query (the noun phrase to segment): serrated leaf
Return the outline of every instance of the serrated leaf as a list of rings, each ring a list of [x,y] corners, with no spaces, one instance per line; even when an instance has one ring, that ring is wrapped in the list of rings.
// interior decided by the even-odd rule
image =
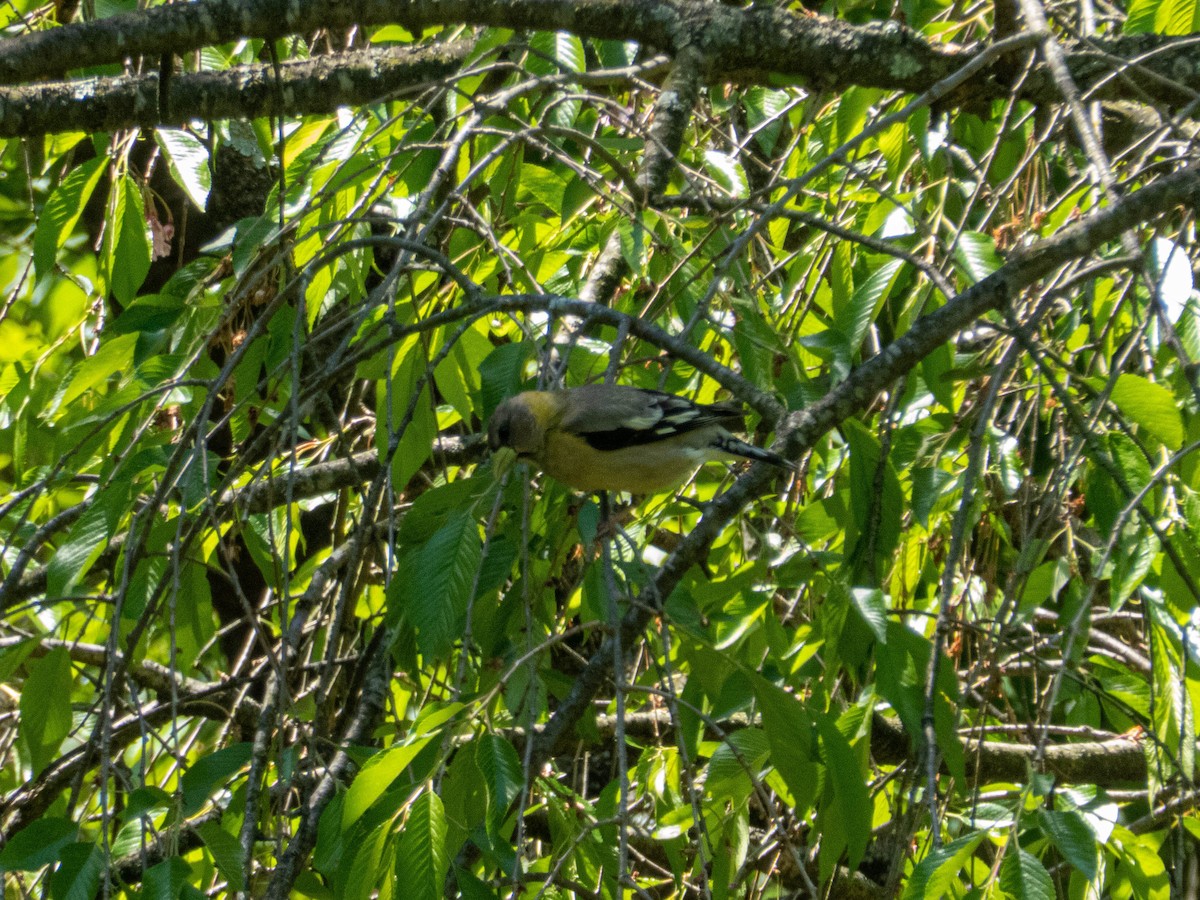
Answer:
[[[53,266],[57,253],[69,238],[103,173],[107,160],[103,157],[98,157],[83,164],[71,172],[52,193],[39,215],[34,238],[34,261],[36,274],[39,279]]]
[[[145,278],[151,263],[151,239],[140,190],[131,177],[123,176],[113,187],[109,200],[108,218],[105,227],[102,258],[109,288],[124,307],[133,301]]]
[[[146,870],[143,879],[141,900],[178,900],[188,877],[191,873],[191,867],[182,857],[172,856]]]
[[[507,816],[509,806],[519,793],[522,782],[520,761],[510,743],[495,735],[481,735],[475,743],[475,758],[487,788],[487,819],[490,831],[495,831]]]
[[[1010,846],[1000,867],[999,880],[1000,888],[1011,896],[1029,900],[1051,900],[1055,895],[1053,884],[1047,871],[1037,858],[1020,848]]]
[[[706,169],[720,187],[731,197],[740,198],[747,196],[749,191],[747,178],[741,165],[731,156],[722,152],[714,150],[706,150],[704,156]]]
[[[955,252],[955,260],[961,272],[966,275],[972,284],[985,278],[997,270],[1002,263],[991,237],[983,233],[966,231],[961,234]]]
[[[632,274],[639,275],[644,273],[647,252],[649,247],[649,234],[640,216],[635,216],[632,220],[622,217],[617,222],[617,232],[622,255]]]
[[[101,877],[106,867],[105,862],[106,857],[97,844],[91,843],[72,843],[62,848],[59,855],[59,863],[50,879],[51,896],[56,900],[94,900],[99,890]]]
[[[170,808],[173,804],[172,796],[163,789],[150,785],[137,788],[129,794],[126,804],[119,817],[122,822],[131,821],[141,816],[163,811]]]
[[[406,873],[403,896],[415,900],[440,900],[449,866],[449,857],[446,845],[447,825],[442,800],[431,791],[426,791],[415,800],[406,819],[397,850],[397,871]]]
[[[829,779],[833,786],[834,801],[838,804],[850,868],[856,868],[863,857],[871,832],[872,804],[867,790],[866,773],[862,772],[858,759],[849,742],[829,717],[822,715],[817,718],[817,726],[823,748],[823,755]]]
[[[740,806],[753,790],[753,778],[759,777],[761,769],[770,758],[770,741],[761,729],[746,728],[727,735],[710,757],[706,790],[721,803],[727,800],[735,806]]]
[[[1154,29],[1158,34],[1177,36],[1191,34],[1200,29],[1200,6],[1193,0],[1161,0],[1155,12]]]
[[[114,375],[127,375],[132,372],[135,352],[139,335],[134,332],[117,336],[102,342],[94,354],[83,359],[74,367],[45,411],[44,416],[51,416],[64,406],[68,407],[86,393],[105,382]]]
[[[1098,845],[1095,836],[1081,815],[1073,811],[1039,810],[1038,819],[1043,830],[1066,860],[1080,872],[1090,882],[1096,878],[1098,864]]]
[[[72,528],[67,538],[58,548],[47,567],[47,598],[56,598],[64,596],[79,584],[116,533],[118,524],[127,506],[131,485],[124,481],[106,485]]]
[[[816,750],[811,715],[799,700],[762,678],[756,677],[753,681],[755,692],[762,715],[763,728],[771,747],[771,761],[791,791],[797,809],[807,810],[815,797],[817,781],[817,768],[813,760],[813,751]]]
[[[914,869],[905,887],[904,900],[922,900],[950,895],[954,886],[961,884],[960,872],[985,836],[981,831],[960,838],[942,847],[932,850]]]
[[[233,891],[243,891],[245,886],[241,845],[237,837],[224,830],[217,821],[209,820],[198,826],[196,830],[212,856],[217,868],[228,883],[228,888]]]
[[[836,327],[845,335],[850,351],[856,354],[864,339],[868,329],[885,297],[890,286],[903,264],[902,260],[889,258],[871,273],[869,277],[855,288],[846,304],[839,304],[834,311]]]
[[[530,41],[530,47],[537,52],[530,55],[527,66],[531,73],[539,75],[558,75],[564,72],[584,72],[586,65],[586,61],[582,41],[575,35],[568,32],[557,32],[541,31],[534,33]]]
[[[15,871],[34,871],[57,860],[62,849],[75,841],[79,826],[69,820],[55,817],[43,817],[33,822],[9,839],[0,852],[0,870]]]
[[[482,557],[482,541],[476,521],[468,511],[458,511],[416,552],[406,571],[395,576],[389,591],[389,600],[415,629],[418,646],[421,652],[432,659],[444,657],[461,634],[471,593]]]
[[[1121,412],[1172,450],[1178,450],[1182,445],[1184,434],[1183,422],[1174,395],[1165,387],[1140,376],[1129,374],[1121,374],[1109,398]]]
[[[166,159],[173,178],[182,188],[192,202],[201,210],[205,210],[211,187],[212,174],[209,163],[209,155],[207,147],[193,135],[180,129],[158,128],[155,133],[157,141]]]
[[[355,778],[346,794],[342,812],[342,830],[347,831],[391,785],[402,772],[409,766],[431,738],[426,737],[407,744],[392,747],[370,758]]]
[[[1124,25],[1124,32],[1128,34],[1153,32],[1155,28],[1155,21],[1157,12],[1161,5],[1161,0],[1131,0],[1128,9]]]
[[[368,900],[377,886],[382,880],[381,864],[385,848],[390,837],[391,823],[388,819],[374,828],[362,842],[351,848],[354,854],[348,873],[343,894],[344,900]]]
[[[412,340],[397,346],[397,360],[393,372],[390,394],[391,406],[387,407],[388,391],[386,383],[381,380],[377,388],[379,414],[376,423],[376,444],[382,453],[386,453],[393,438],[392,431],[402,428],[395,452],[391,459],[392,480],[397,489],[403,487],[430,457],[437,428],[436,417],[431,406],[429,381],[426,377],[426,361],[420,341]],[[419,396],[412,402],[419,386]]]
[[[51,650],[30,665],[30,673],[23,686],[20,699],[20,732],[28,747],[33,771],[38,774],[55,758],[59,747],[69,732],[71,724],[70,698],[71,694],[72,672],[70,654],[65,648],[59,647]]]
[[[250,743],[238,743],[201,757],[191,764],[181,780],[181,786],[183,794],[183,814],[187,816],[195,814],[215,791],[222,784],[250,761],[252,748]]]
[[[888,608],[881,589],[856,587],[851,589],[850,594],[854,606],[879,642],[883,643],[887,641]]]

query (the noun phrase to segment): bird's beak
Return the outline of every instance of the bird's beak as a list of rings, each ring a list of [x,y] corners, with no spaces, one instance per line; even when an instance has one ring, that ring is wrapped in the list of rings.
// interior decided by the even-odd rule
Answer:
[[[516,451],[512,448],[507,446],[503,446],[492,452],[492,469],[494,478],[498,481],[502,480],[512,468],[517,459]]]

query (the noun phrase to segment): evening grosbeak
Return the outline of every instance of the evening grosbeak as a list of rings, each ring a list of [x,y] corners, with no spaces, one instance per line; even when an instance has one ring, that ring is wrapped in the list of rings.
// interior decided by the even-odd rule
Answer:
[[[525,392],[501,402],[489,421],[488,436],[498,474],[506,470],[516,458],[530,461],[553,478],[582,492],[605,490],[645,495],[669,490],[687,479],[700,465],[711,460],[754,459],[790,469],[789,463],[776,453],[753,446],[733,436],[728,428],[741,428],[744,414],[738,405],[725,403],[704,405],[660,391],[610,385],[592,385],[563,390]]]

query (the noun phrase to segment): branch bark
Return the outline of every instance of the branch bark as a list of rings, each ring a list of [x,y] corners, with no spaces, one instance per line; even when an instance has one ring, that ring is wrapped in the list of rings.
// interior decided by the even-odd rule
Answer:
[[[342,106],[358,105],[422,87],[453,74],[461,66],[470,48],[469,41],[409,48],[382,48],[281,63],[277,74],[271,65],[238,66],[224,71],[181,74],[169,78],[165,105],[159,101],[160,77],[158,72],[139,76],[46,83],[0,89],[0,138],[72,131],[97,132],[125,128],[183,124],[187,121],[328,113]]]
[[[267,39],[328,29],[398,23],[418,32],[422,27],[464,24],[534,30],[563,30],[585,37],[633,41],[673,53],[692,46],[705,61],[710,80],[762,82],[780,77],[800,80],[817,89],[842,90],[853,85],[919,93],[962,67],[980,48],[936,44],[896,22],[855,25],[818,17],[803,17],[777,7],[739,8],[690,0],[338,0],[203,0],[195,3],[169,5],[9,38],[0,51],[0,83],[12,84],[142,57],[155,59],[241,38]],[[1195,51],[1197,38],[1134,35],[1064,44],[1066,67],[1088,99],[1128,99],[1177,107],[1200,97],[1200,56]],[[1010,96],[1010,62],[1003,59],[959,90],[954,103]],[[1037,65],[1019,88],[1022,99],[1053,104],[1058,98],[1053,76],[1044,65]]]

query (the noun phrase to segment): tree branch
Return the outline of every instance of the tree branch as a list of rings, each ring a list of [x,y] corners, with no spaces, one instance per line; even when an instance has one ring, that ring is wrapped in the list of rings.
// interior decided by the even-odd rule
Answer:
[[[0,138],[72,131],[96,132],[124,128],[182,124],[188,121],[334,112],[339,106],[364,104],[401,91],[410,91],[453,74],[460,67],[470,48],[469,41],[425,46],[379,48],[281,63],[277,80],[273,65],[236,66],[228,70],[174,75],[169,81],[165,118],[158,97],[160,78],[157,72],[139,76],[46,83],[0,89]]]
[[[1023,290],[1071,260],[1087,256],[1125,230],[1156,218],[1182,203],[1194,209],[1200,204],[1200,167],[1190,166],[1130,195],[1018,253],[1008,263],[942,307],[918,319],[910,330],[862,365],[814,406],[789,415],[779,433],[786,457],[796,460],[813,448],[819,439],[846,419],[869,406],[885,387],[913,369],[926,355],[986,313],[1001,307]],[[666,560],[652,584],[635,600],[621,624],[620,641],[632,652],[649,622],[689,569],[702,559],[717,536],[761,492],[773,474],[769,466],[759,463],[751,467],[731,488],[712,501],[698,523]],[[591,702],[607,679],[614,637],[609,637],[591,657],[570,692],[535,738],[534,757],[539,765],[550,758],[591,707]]]
[[[837,90],[856,85],[918,93],[962,67],[979,49],[936,44],[896,22],[854,25],[830,19],[800,16],[778,7],[737,8],[692,0],[317,0],[303,3],[280,0],[202,0],[194,3],[170,5],[8,38],[0,52],[0,83],[15,83],[143,56],[155,59],[245,37],[266,39],[327,29],[399,23],[413,30],[426,26],[464,24],[535,30],[563,30],[585,37],[631,40],[674,53],[689,45],[699,49],[712,79],[761,82],[775,75],[800,79],[819,89]],[[1067,68],[1088,99],[1126,98],[1181,106],[1200,95],[1200,67],[1193,37],[1176,38],[1153,35],[1136,35],[1065,44]],[[1008,61],[1002,61],[965,86],[956,100],[1008,97]],[[1022,99],[1051,103],[1058,100],[1053,78],[1044,65],[1038,65],[1020,88]],[[1114,59],[1126,63],[1119,78],[1111,78]]]

